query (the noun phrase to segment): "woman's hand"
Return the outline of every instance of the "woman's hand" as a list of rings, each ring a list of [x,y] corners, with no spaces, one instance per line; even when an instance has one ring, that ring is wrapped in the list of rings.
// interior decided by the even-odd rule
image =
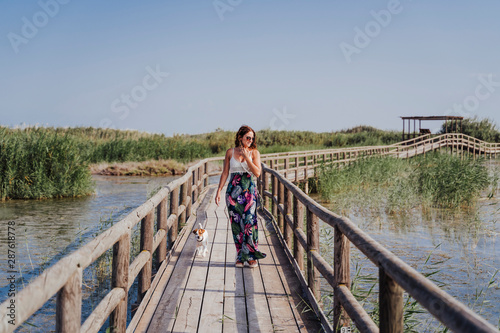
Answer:
[[[218,189],[216,193],[215,200],[216,205],[219,206],[220,200],[220,190]]]
[[[250,150],[246,148],[240,147],[240,156],[241,154],[244,158],[244,160],[248,162],[252,160],[251,159],[252,154],[251,150]]]

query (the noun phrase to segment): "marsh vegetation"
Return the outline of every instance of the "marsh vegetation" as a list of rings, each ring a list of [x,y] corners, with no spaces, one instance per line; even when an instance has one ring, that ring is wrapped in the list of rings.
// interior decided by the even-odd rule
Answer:
[[[500,234],[500,202],[496,196],[499,188],[498,177],[499,163],[494,160],[477,160],[436,153],[407,160],[377,157],[360,160],[344,168],[324,167],[320,174],[317,194],[312,194],[313,198],[329,209],[348,217],[369,235],[447,292],[484,317],[493,324],[500,327],[500,313],[497,305],[500,301],[499,249],[495,245]],[[355,248],[351,248],[351,264],[352,292],[377,323],[378,320],[378,270],[366,257]],[[405,332],[442,331],[447,330],[405,293],[404,320]],[[321,254],[332,263],[333,230],[326,224],[321,226]],[[333,292],[325,281],[322,293],[325,309],[330,310]]]
[[[484,164],[484,160],[461,156],[457,156],[438,152],[409,159],[399,159],[391,157],[376,157],[364,159],[360,159],[345,167],[340,168],[336,165],[322,166],[318,182],[319,191],[324,199],[333,203],[340,209],[345,211],[354,206],[365,206],[368,210],[383,206],[388,213],[407,210],[417,206],[429,207],[433,206],[455,208],[469,208],[474,206],[483,191],[487,190],[489,198],[494,195],[498,184],[499,177],[497,171],[490,173]]]
[[[94,189],[89,168],[96,173],[112,175],[170,175],[182,173],[186,168],[185,164],[203,158],[223,155],[226,150],[234,145],[234,132],[220,130],[210,133],[195,135],[176,135],[169,137],[162,134],[154,134],[136,131],[78,127],[74,128],[29,127],[24,129],[13,129],[0,126],[0,200],[13,199],[39,199],[84,196],[93,193]],[[264,153],[361,145],[386,144],[397,142],[400,133],[380,130],[365,126],[335,133],[318,133],[303,131],[276,131],[264,130],[257,133],[259,149]]]

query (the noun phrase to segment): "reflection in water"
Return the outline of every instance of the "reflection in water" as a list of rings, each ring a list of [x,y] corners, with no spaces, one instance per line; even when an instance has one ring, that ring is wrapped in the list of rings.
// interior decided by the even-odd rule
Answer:
[[[388,215],[384,213],[383,207],[375,212],[353,209],[345,215],[373,238],[414,268],[423,273],[437,272],[431,276],[433,281],[446,284],[444,290],[481,315],[497,327],[500,323],[500,277],[500,246],[496,244],[500,239],[500,200],[496,198],[490,199],[482,198],[474,209],[469,211],[432,208],[416,208],[403,214]],[[352,254],[362,266],[361,274],[378,277],[378,272],[373,264],[356,249],[352,248]],[[332,263],[332,233],[329,226],[322,225],[322,254]],[[335,207],[328,203],[321,201],[317,195],[312,195],[313,198],[329,209],[335,212]],[[421,327],[421,329],[435,330],[437,324],[433,322],[430,327]],[[351,268],[351,275],[355,274],[353,261]],[[423,265],[429,255],[430,259],[427,265]],[[330,292],[325,287],[325,294]]]
[[[15,222],[17,286],[19,291],[48,267],[64,256],[79,248],[107,228],[104,224],[118,221],[147,200],[148,194],[160,186],[165,185],[179,177],[119,177],[95,176],[96,192],[93,196],[82,198],[39,200],[20,200],[4,202],[0,202],[0,224],[2,228],[0,235],[0,253],[5,257],[7,253],[7,224],[10,220]],[[0,260],[0,303],[7,299],[8,288],[7,273],[8,269],[6,260]],[[54,314],[53,302],[49,302],[41,312]],[[36,323],[40,326],[46,328],[45,324]]]

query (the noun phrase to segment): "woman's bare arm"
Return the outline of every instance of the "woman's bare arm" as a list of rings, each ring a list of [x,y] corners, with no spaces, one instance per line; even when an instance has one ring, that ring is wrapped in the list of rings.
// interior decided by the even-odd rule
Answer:
[[[230,149],[226,151],[226,153],[223,166],[223,170],[220,179],[218,188],[216,194],[215,198],[215,202],[218,206],[220,202],[220,193],[225,184],[228,177],[229,171],[229,166],[231,155],[231,149]]]

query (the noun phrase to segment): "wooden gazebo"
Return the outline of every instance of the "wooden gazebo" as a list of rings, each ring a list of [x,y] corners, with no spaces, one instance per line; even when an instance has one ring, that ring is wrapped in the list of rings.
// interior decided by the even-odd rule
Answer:
[[[462,127],[462,123],[463,117],[455,116],[402,116],[403,124],[402,140],[404,141],[409,139],[414,138],[420,135],[431,134],[430,130],[427,128],[422,128],[421,123],[423,121],[432,120],[436,120],[445,121],[445,128],[446,134],[448,131],[448,121],[452,122],[451,123],[451,132],[457,132],[461,131]],[[408,122],[408,131],[405,131],[406,127],[406,119]],[[413,120],[413,132],[411,129],[411,120]],[[418,133],[416,129],[416,123],[418,119],[418,129]]]

